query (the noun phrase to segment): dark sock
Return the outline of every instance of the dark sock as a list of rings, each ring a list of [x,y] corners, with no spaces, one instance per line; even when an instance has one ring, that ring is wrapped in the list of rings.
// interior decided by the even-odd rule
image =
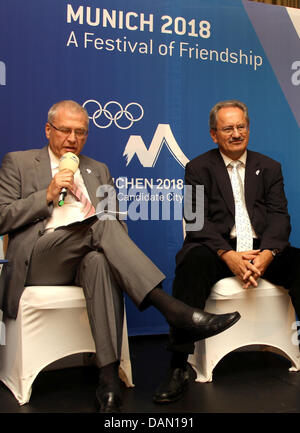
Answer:
[[[161,312],[171,326],[176,327],[190,326],[194,324],[192,318],[195,309],[189,306],[181,301],[176,299],[165,292],[159,287],[155,287],[147,296],[147,301]]]

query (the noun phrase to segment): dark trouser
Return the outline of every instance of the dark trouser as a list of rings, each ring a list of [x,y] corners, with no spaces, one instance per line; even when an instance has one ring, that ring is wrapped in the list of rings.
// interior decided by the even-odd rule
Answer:
[[[139,308],[143,308],[142,304],[145,298],[152,289],[161,283],[165,276],[159,270],[130,239],[121,223],[116,220],[110,220],[100,221],[95,217],[84,222],[77,223],[57,229],[53,232],[44,234],[38,239],[32,254],[26,285],[66,285],[75,283],[83,287],[87,305],[87,310],[93,336],[95,341],[97,362],[100,367],[116,361],[120,359],[123,318],[123,297],[122,290],[126,292]]]
[[[197,308],[204,309],[206,300],[210,294],[212,286],[219,280],[233,275],[225,263],[211,250],[204,246],[195,246],[185,256],[181,263],[177,266],[173,286],[173,296],[189,305]],[[285,287],[289,292],[297,316],[300,318],[300,249],[292,247],[288,247],[279,255],[277,255],[267,269],[263,277],[273,283]],[[190,344],[174,345],[169,344],[168,350],[189,353],[194,353],[194,343],[188,343]],[[176,336],[176,330],[172,328],[171,332]]]

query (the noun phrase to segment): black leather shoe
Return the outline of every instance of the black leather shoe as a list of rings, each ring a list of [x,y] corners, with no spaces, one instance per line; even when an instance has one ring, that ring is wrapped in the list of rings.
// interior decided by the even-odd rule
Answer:
[[[213,314],[202,311],[203,310],[196,309],[193,314],[192,321],[193,321],[193,325],[180,328],[175,328],[173,333],[170,333],[170,339],[172,344],[179,344],[191,342],[195,342],[199,340],[205,339],[218,334],[224,331],[236,323],[240,318],[240,313],[236,312],[218,315]]]
[[[99,386],[97,390],[96,389],[96,394],[98,410],[101,413],[120,413],[123,411],[121,410],[122,404],[122,399],[120,394],[113,391],[109,391],[107,390],[105,391]]]
[[[153,400],[156,403],[161,404],[165,404],[177,401],[181,398],[188,385],[189,377],[188,371],[186,371],[181,368],[173,368],[168,371],[167,378],[161,383],[155,393]]]

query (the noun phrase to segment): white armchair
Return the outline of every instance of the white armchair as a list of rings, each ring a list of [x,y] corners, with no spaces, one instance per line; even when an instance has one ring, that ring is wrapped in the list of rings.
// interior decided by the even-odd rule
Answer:
[[[258,279],[258,288],[243,289],[237,277],[228,277],[219,281],[213,286],[209,297],[206,302],[205,311],[216,314],[223,314],[232,311],[239,311],[241,318],[236,324],[218,335],[196,342],[194,354],[189,356],[188,360],[196,373],[196,382],[211,382],[214,368],[225,355],[235,350],[247,347],[250,350],[264,349],[278,353],[290,360],[292,364],[290,371],[300,371],[300,356],[296,323],[295,312],[288,294],[283,287],[277,286],[262,278]],[[183,233],[185,238],[185,222],[183,222]]]
[[[87,315],[85,299],[82,288],[75,286],[31,286],[26,287],[21,298],[17,319],[3,318],[5,334],[5,345],[0,345],[0,380],[12,391],[21,406],[29,402],[33,382],[40,371],[53,362],[69,355],[85,352],[96,352]],[[126,311],[124,317],[122,350],[120,367],[119,371],[120,377],[128,387],[133,387],[131,365],[129,350],[126,316]]]
[[[213,287],[210,295],[206,302],[205,311],[216,314],[221,314],[236,310],[240,312],[241,318],[234,326],[215,336],[196,343],[194,354],[189,356],[189,362],[197,374],[196,381],[201,382],[211,382],[214,368],[225,355],[237,349],[244,348],[251,350],[268,350],[282,355],[290,360],[292,364],[290,371],[298,371],[300,367],[300,357],[294,309],[287,291],[283,288],[272,284],[267,280],[260,278],[258,282],[258,287],[245,290],[235,276],[219,280]]]

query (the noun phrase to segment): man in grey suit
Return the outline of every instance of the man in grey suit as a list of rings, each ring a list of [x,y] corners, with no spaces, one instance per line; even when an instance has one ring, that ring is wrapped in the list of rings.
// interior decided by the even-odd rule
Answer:
[[[123,321],[123,290],[127,293],[141,311],[152,304],[164,315],[169,324],[175,328],[185,329],[191,342],[217,334],[235,323],[240,317],[237,312],[223,315],[212,315],[191,307],[171,297],[160,288],[165,276],[142,252],[131,240],[127,234],[126,225],[118,219],[99,219],[95,216],[85,219],[85,209],[95,209],[101,197],[97,197],[96,192],[100,185],[114,186],[106,165],[80,154],[88,136],[88,115],[85,109],[73,101],[61,101],[50,108],[45,130],[49,145],[41,149],[9,153],[4,157],[0,171],[0,233],[9,235],[7,258],[11,264],[2,271],[0,292],[4,293],[3,308],[6,314],[14,319],[17,315],[19,301],[25,285],[63,285],[75,283],[83,287],[86,299],[89,319],[96,348],[96,361],[100,369],[99,384],[96,393],[101,412],[120,412],[122,400],[118,375]],[[59,170],[59,162],[68,151],[79,157],[79,168],[74,172],[68,168]],[[64,205],[59,207],[59,198],[63,188],[68,191]]]
[[[248,111],[247,106],[238,100],[218,102],[210,111],[210,133],[213,141],[218,147],[198,156],[186,165],[185,176],[185,183],[195,190],[198,185],[204,185],[204,224],[202,230],[188,231],[183,245],[176,257],[176,269],[172,296],[194,307],[203,308],[213,285],[224,277],[236,276],[245,290],[257,286],[257,280],[262,276],[275,284],[282,285],[288,290],[298,318],[300,313],[300,250],[289,245],[290,224],[281,166],[278,162],[262,154],[247,149],[250,130]],[[171,328],[170,335],[171,367],[166,378],[157,389],[154,398],[155,403],[169,403],[179,399],[188,385],[187,355],[194,352],[194,344],[187,340],[184,331]],[[238,247],[249,229],[249,248]],[[237,200],[235,190],[238,183],[242,200]],[[238,167],[238,182],[234,183],[234,167]],[[242,231],[238,237],[239,227]]]

